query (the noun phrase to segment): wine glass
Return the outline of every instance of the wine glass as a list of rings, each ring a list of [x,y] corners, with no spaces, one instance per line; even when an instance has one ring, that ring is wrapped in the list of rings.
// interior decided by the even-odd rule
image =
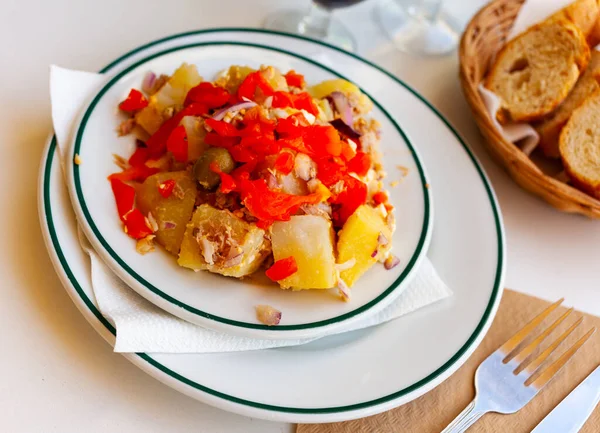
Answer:
[[[290,33],[294,33],[315,39],[318,39],[343,48],[348,51],[356,51],[356,42],[351,32],[339,21],[332,17],[333,10],[339,8],[354,5],[364,0],[313,0],[309,11],[291,10],[278,11],[268,17],[265,22],[264,27],[268,29]]]
[[[386,33],[400,50],[413,54],[428,55],[442,55],[454,50],[458,42],[458,34],[457,25],[451,22],[449,18],[443,14],[442,5],[442,0],[380,0],[375,11],[379,22]]]

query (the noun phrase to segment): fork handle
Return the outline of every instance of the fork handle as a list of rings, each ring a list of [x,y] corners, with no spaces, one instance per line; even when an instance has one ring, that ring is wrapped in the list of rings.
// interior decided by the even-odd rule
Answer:
[[[488,410],[483,410],[477,406],[477,401],[473,400],[442,432],[440,433],[461,433],[466,431],[470,427],[485,414]]]

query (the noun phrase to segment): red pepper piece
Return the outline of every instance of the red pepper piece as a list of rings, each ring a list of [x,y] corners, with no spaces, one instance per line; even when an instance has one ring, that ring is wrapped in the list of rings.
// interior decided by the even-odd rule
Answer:
[[[233,125],[227,122],[223,121],[216,120],[211,118],[205,120],[206,125],[213,129],[219,136],[226,137],[235,137],[240,136],[240,131]]]
[[[382,191],[379,191],[375,193],[372,198],[375,203],[375,204],[380,205],[378,204],[386,203],[388,200],[388,196],[386,192]]]
[[[192,103],[162,124],[158,131],[153,134],[146,142],[151,157],[158,157],[163,155],[166,150],[167,141],[172,132],[180,123],[182,118],[189,115],[192,116],[200,116],[208,113],[208,109],[204,104],[198,103]]]
[[[232,176],[228,174],[221,171],[217,163],[214,161],[209,164],[209,169],[220,176],[221,180],[220,188],[222,193],[227,193],[231,192],[236,188],[236,184]]]
[[[145,165],[141,165],[137,166],[132,166],[121,172],[110,175],[108,179],[112,181],[114,179],[125,181],[131,181],[142,182],[148,177],[158,172],[160,170],[157,168],[149,167]]]
[[[184,125],[179,125],[172,131],[167,140],[167,150],[172,153],[176,161],[182,162],[186,162],[188,158],[188,149],[187,134]]]
[[[148,106],[148,101],[141,92],[135,89],[131,89],[129,94],[126,99],[119,104],[119,109],[123,111],[130,112],[134,111],[139,110]]]
[[[293,70],[289,70],[284,76],[289,87],[290,86],[301,88],[305,87],[305,80],[303,75],[297,73]]]
[[[275,261],[275,262],[265,273],[267,277],[274,281],[279,281],[289,277],[294,274],[298,271],[298,267],[294,257],[292,256],[286,258]]]
[[[147,225],[145,216],[138,209],[134,209],[126,215],[125,215],[124,219],[126,231],[129,236],[135,239],[141,239],[153,233],[152,229]]]
[[[258,102],[257,98],[260,102],[267,97],[273,95],[273,89],[261,73],[260,71],[249,73],[241,84],[238,89],[237,95],[240,100],[247,99]]]
[[[135,188],[127,184],[120,180],[116,179],[111,179],[111,186],[115,199],[119,216],[122,220],[125,215],[133,209],[135,196]]]
[[[351,159],[355,157],[357,152],[356,152],[345,139],[341,143],[342,148],[341,153],[342,158],[346,161],[350,161]]]
[[[148,148],[144,147],[137,147],[135,151],[129,159],[128,162],[131,166],[139,166],[145,164],[145,163],[149,158],[149,152]]]
[[[187,106],[192,103],[201,103],[210,109],[213,109],[224,106],[230,99],[230,94],[224,88],[215,86],[209,82],[202,82],[190,90],[186,96],[184,106]]]
[[[303,92],[296,94],[282,91],[278,91],[273,93],[272,108],[293,108],[299,110],[304,110],[316,116],[318,113],[318,109],[312,100],[312,98],[307,92]]]
[[[363,152],[359,151],[353,159],[348,162],[348,170],[355,173],[360,176],[365,176],[368,172],[371,167],[371,157],[367,154]]]
[[[361,181],[351,176],[347,175],[343,178],[344,185],[344,189],[342,192],[332,199],[332,203],[339,205],[337,212],[332,217],[335,227],[342,227],[348,218],[355,212],[358,207],[366,202],[367,196],[367,186]]]
[[[294,156],[289,152],[283,151],[277,158],[275,162],[275,169],[282,173],[286,175],[290,173],[294,167]]]
[[[170,197],[176,185],[176,181],[172,179],[168,179],[158,185],[158,190],[160,194],[162,197],[166,198]]]

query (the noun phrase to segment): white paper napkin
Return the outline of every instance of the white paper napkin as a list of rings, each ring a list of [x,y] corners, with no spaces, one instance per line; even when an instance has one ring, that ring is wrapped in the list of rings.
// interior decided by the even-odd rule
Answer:
[[[539,135],[535,129],[528,123],[514,123],[502,125],[496,120],[497,113],[500,108],[500,100],[495,94],[480,84],[479,91],[487,110],[493,121],[494,125],[507,141],[520,145],[522,151],[528,155],[536,148],[539,142]],[[542,21],[550,16],[557,11],[572,3],[575,0],[527,0],[521,8],[512,28],[508,39],[510,40],[533,25]]]
[[[206,353],[254,350],[303,344],[314,340],[266,340],[241,337],[209,330],[182,320],[160,309],[140,296],[117,277],[103,262],[92,248],[80,230],[79,237],[82,248],[89,254],[91,263],[91,281],[99,310],[117,329],[115,352],[182,353]],[[74,123],[85,103],[106,79],[100,74],[69,70],[52,65],[50,69],[50,88],[53,122],[60,155],[66,155],[66,145],[73,133]],[[352,331],[384,323],[450,296],[452,292],[440,278],[429,260],[425,259],[419,268],[414,279],[400,297],[378,314],[370,316],[336,333]]]

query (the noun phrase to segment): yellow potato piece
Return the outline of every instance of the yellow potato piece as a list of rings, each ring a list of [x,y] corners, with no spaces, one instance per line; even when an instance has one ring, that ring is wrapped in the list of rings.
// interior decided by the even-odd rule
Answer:
[[[350,287],[381,257],[391,248],[392,234],[383,217],[375,208],[367,205],[362,205],[349,217],[339,234],[339,239],[337,244],[338,256],[338,263],[342,264],[352,259],[356,260],[354,266],[341,272],[340,276],[346,284]],[[384,235],[389,242],[383,246],[378,246],[378,238],[380,233]],[[373,251],[377,251],[377,255],[372,257]]]
[[[189,90],[197,85],[202,81],[202,77],[198,73],[196,66],[183,63],[173,74],[164,86],[155,94],[150,97],[150,106],[154,107],[158,112],[162,112],[166,107],[181,107]]]
[[[321,216],[303,215],[301,216],[292,216],[289,221],[275,222],[271,229],[271,237],[274,259],[278,260],[293,256],[298,266],[298,271],[291,276],[278,282],[282,288],[305,289],[327,289],[336,285],[335,264],[335,259],[333,251],[333,230],[330,222]]]
[[[179,251],[187,224],[192,215],[196,196],[196,183],[186,171],[159,173],[148,177],[145,181],[137,190],[136,199],[137,206],[144,215],[152,214],[158,225],[158,230],[155,234],[157,242],[171,253],[177,255]],[[175,180],[177,189],[168,198],[164,198],[159,192],[158,185],[170,179]]]
[[[179,265],[196,271],[205,270],[227,276],[240,277],[254,273],[270,253],[270,244],[264,239],[265,232],[254,224],[249,223],[237,217],[227,210],[218,210],[207,204],[202,204],[196,210],[187,226],[178,261]],[[216,261],[211,264],[207,263],[202,249],[197,239],[196,230],[200,233],[199,237],[206,236],[207,239],[228,239],[241,248],[241,262],[232,266],[227,266],[223,263]],[[219,254],[218,242],[214,252]]]
[[[309,93],[315,98],[320,99],[325,97],[332,93],[332,92],[337,91],[344,93],[360,93],[360,89],[354,84],[346,80],[340,79],[333,79],[324,81],[309,88]]]

